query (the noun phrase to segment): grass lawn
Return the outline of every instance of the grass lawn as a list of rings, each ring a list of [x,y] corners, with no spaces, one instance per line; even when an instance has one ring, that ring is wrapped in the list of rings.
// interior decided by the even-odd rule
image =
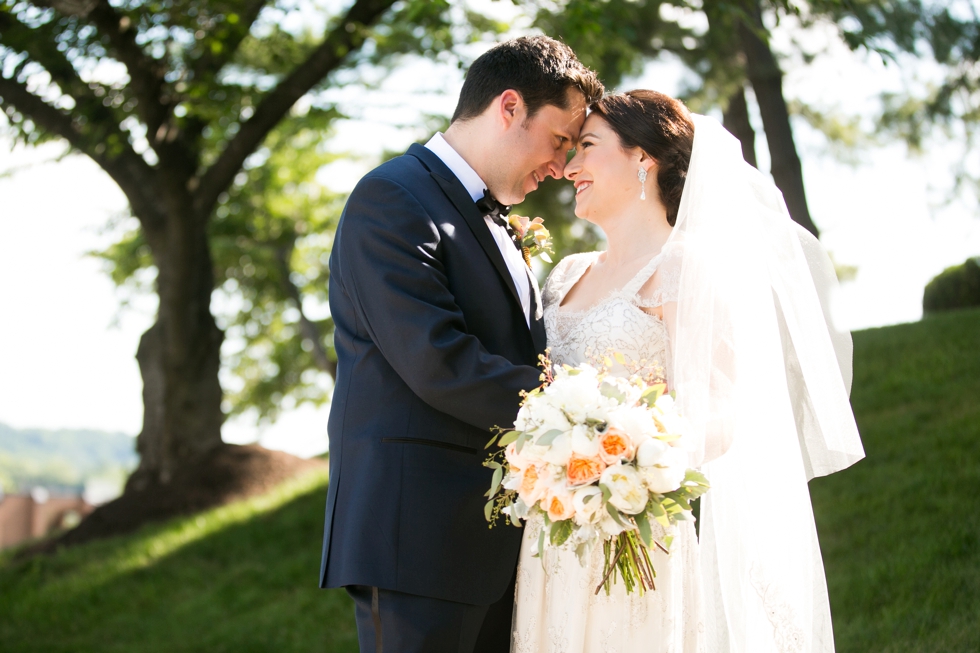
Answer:
[[[854,403],[868,458],[850,469],[810,483],[828,576],[838,650],[843,653],[980,652],[980,311],[966,311],[927,319],[923,322],[855,333]],[[343,592],[316,589],[326,479],[321,475],[295,480],[270,495],[145,529],[134,535],[88,545],[20,564],[0,559],[0,649],[3,653],[296,652],[357,651],[351,604]]]
[[[854,333],[855,373],[852,402],[868,457],[851,468],[810,483],[827,573],[838,651],[846,653],[975,653],[980,651],[980,311],[972,310],[931,317],[917,323]]]

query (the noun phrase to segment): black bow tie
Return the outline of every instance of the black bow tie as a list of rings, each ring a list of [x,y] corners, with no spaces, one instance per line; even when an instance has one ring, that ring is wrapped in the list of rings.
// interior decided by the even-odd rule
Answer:
[[[509,214],[511,207],[502,204],[495,199],[490,193],[488,189],[485,189],[483,197],[476,201],[476,205],[483,216],[489,216],[498,224],[505,227],[510,231],[511,229],[509,223],[505,218]]]

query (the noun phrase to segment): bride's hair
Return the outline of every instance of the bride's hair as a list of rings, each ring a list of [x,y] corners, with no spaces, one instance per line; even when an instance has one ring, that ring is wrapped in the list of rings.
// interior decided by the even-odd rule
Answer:
[[[606,96],[591,105],[590,111],[601,116],[617,135],[624,149],[639,148],[656,160],[658,167],[657,181],[661,200],[667,209],[667,219],[671,227],[675,224],[693,147],[694,125],[690,112],[682,102],[664,94],[650,90],[634,90]]]

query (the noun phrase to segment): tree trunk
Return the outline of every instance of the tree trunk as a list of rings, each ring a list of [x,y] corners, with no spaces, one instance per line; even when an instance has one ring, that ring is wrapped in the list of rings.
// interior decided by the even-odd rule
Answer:
[[[143,428],[136,442],[141,464],[128,481],[127,488],[140,490],[152,484],[167,484],[180,466],[195,461],[222,444],[220,430],[223,419],[221,408],[222,393],[218,378],[223,333],[218,329],[209,308],[214,282],[211,257],[206,236],[206,221],[189,210],[190,200],[186,195],[176,201],[171,188],[168,220],[160,231],[144,228],[158,268],[157,290],[160,299],[157,322],[142,335],[137,354],[144,385],[144,413]]]
[[[738,27],[739,39],[746,58],[747,73],[758,102],[769,147],[771,159],[771,173],[776,185],[782,192],[792,219],[816,236],[820,235],[810,216],[805,194],[800,160],[795,147],[787,106],[783,95],[781,71],[769,44],[759,36],[764,32],[760,6],[758,0],[751,0],[747,6],[747,11],[752,20],[752,25],[740,21]]]
[[[723,126],[740,140],[744,160],[754,167],[758,168],[757,163],[755,145],[755,132],[750,122],[745,94],[745,87],[740,87],[729,99],[728,105],[723,114]]]

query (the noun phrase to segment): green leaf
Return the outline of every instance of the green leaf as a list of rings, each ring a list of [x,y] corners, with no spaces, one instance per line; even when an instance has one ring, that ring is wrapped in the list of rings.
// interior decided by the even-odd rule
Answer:
[[[573,530],[574,525],[572,519],[568,519],[556,522],[552,525],[550,537],[551,543],[556,546],[560,546],[566,542]]]
[[[641,400],[645,402],[649,406],[653,406],[662,395],[666,388],[665,384],[654,384],[647,388],[641,395]]]
[[[503,469],[499,467],[494,470],[491,487],[490,494],[489,496],[492,496],[496,494],[500,488],[500,484],[502,480],[503,474]]]
[[[629,524],[621,518],[618,510],[611,504],[606,503],[606,507],[608,512],[617,523],[624,528],[630,528]]]
[[[515,447],[518,454],[520,453],[527,439],[527,432],[521,432],[516,439]]]
[[[563,431],[556,429],[552,429],[536,439],[535,444],[541,446],[547,446],[551,444],[559,435],[563,434]]]
[[[492,518],[492,514],[495,501],[492,499],[487,502],[484,509],[486,521],[491,522]]]
[[[626,397],[625,393],[611,383],[603,382],[600,388],[600,391],[603,396],[615,399],[617,402],[622,403],[625,401]]]
[[[499,443],[499,447],[506,447],[511,443],[517,440],[521,432],[517,431],[509,431],[502,434]]]
[[[495,434],[488,442],[485,446],[486,447],[483,448],[488,449],[492,446],[499,436],[501,434]]]
[[[643,542],[648,548],[652,548],[652,530],[649,521],[645,512],[641,512],[633,517],[638,527],[640,537]]]

